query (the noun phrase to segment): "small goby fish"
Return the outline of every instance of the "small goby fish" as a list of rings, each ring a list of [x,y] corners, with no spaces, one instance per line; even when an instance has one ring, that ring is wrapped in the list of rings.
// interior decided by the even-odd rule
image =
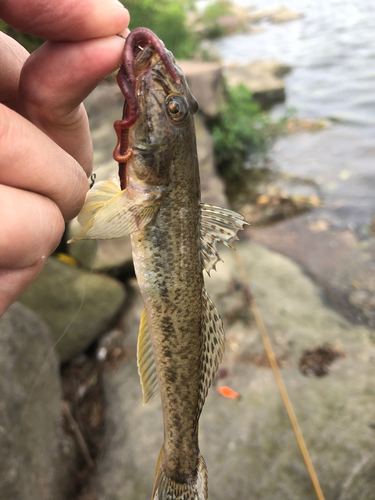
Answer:
[[[109,239],[131,235],[134,265],[144,304],[138,342],[138,365],[145,404],[160,391],[164,424],[164,442],[158,460],[152,500],[207,500],[207,469],[198,444],[198,422],[207,393],[223,356],[225,339],[221,318],[205,289],[203,275],[204,270],[210,273],[220,259],[216,246],[218,241],[231,247],[239,229],[246,223],[240,214],[200,202],[200,185],[194,122],[194,118],[198,105],[189,88],[183,73],[170,52],[165,51],[175,73],[173,76],[151,43],[136,54],[134,61],[134,90],[138,108],[138,117],[127,133],[127,146],[131,151],[126,164],[126,189],[121,190],[118,178],[96,183],[88,194],[86,203],[78,219],[84,229],[72,240],[87,239]]]

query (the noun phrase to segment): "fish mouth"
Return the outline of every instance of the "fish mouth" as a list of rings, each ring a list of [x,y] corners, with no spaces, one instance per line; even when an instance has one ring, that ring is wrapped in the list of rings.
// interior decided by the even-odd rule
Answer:
[[[152,59],[156,53],[155,49],[149,45],[144,48],[137,46],[134,49],[134,54],[135,58],[134,63],[134,73],[137,79],[141,75],[148,73],[151,68]]]

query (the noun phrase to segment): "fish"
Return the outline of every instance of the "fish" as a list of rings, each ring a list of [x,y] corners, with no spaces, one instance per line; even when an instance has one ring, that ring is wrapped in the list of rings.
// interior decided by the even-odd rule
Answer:
[[[149,43],[136,52],[133,65],[133,88],[138,107],[136,120],[127,131],[126,177],[123,190],[118,176],[96,183],[88,193],[86,203],[77,219],[84,228],[71,241],[83,239],[110,239],[130,235],[135,271],[144,304],[136,352],[144,404],[160,393],[164,426],[164,440],[157,464],[152,500],[206,500],[208,496],[207,467],[199,449],[198,434],[199,419],[207,394],[223,356],[225,345],[223,322],[204,285],[204,272],[210,273],[221,259],[217,249],[218,242],[232,248],[238,232],[247,224],[242,215],[227,209],[200,202],[200,182],[194,121],[198,105],[190,90],[184,75],[171,52],[155,48],[155,44]],[[168,59],[168,68],[165,63],[165,53]]]

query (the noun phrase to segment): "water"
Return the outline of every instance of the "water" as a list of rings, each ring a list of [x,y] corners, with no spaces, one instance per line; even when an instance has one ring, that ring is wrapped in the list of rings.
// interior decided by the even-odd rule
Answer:
[[[300,116],[313,118],[328,117],[342,122],[375,127],[375,2],[371,0],[324,0],[288,0],[281,2],[287,9],[305,14],[302,19],[282,24],[263,23],[265,32],[257,34],[240,34],[225,38],[214,44],[225,61],[244,63],[259,59],[275,59],[293,66],[293,72],[286,78],[287,94],[287,106],[296,108]],[[256,5],[259,9],[279,6],[268,0],[239,0],[235,2],[242,6]]]
[[[314,179],[320,186],[325,199],[325,208],[317,212],[317,216],[330,219],[332,226],[341,229],[353,229],[363,237],[375,211],[375,2],[371,0],[286,0],[279,4],[266,0],[237,0],[237,4],[243,7],[253,5],[260,9],[283,6],[290,10],[303,13],[303,19],[281,24],[263,23],[264,32],[257,34],[238,34],[218,40],[214,44],[224,61],[246,63],[261,59],[274,59],[291,65],[293,70],[285,79],[287,97],[285,106],[295,108],[298,116],[308,118],[330,118],[334,124],[326,130],[318,133],[303,133],[279,140],[274,149],[273,157],[283,171],[297,175]]]

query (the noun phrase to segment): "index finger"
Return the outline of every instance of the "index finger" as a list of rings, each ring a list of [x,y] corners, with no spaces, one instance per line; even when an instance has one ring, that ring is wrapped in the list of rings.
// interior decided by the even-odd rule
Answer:
[[[121,32],[129,25],[129,13],[118,0],[61,0],[52,2],[50,0],[0,0],[0,18],[13,27],[27,33],[31,33],[46,40],[55,41],[79,41],[92,38],[107,37]]]

